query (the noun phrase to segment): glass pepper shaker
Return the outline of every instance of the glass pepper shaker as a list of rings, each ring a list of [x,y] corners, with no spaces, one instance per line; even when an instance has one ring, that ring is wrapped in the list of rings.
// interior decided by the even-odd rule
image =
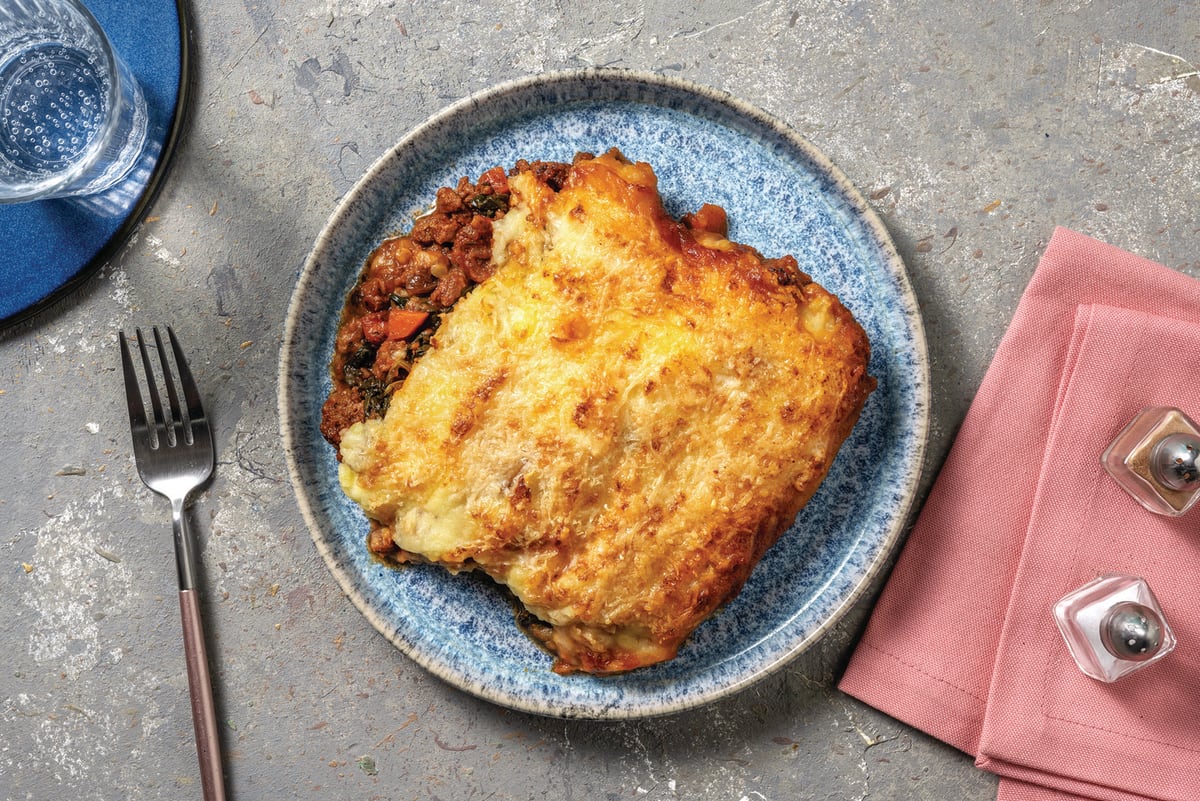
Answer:
[[[1111,574],[1097,578],[1063,597],[1053,608],[1056,622],[1072,656],[1082,672],[1100,681],[1111,682],[1160,660],[1174,649],[1176,641],[1157,601],[1144,579],[1120,574]]]
[[[1197,463],[1200,452],[1200,428],[1179,409],[1167,407],[1150,407],[1145,409],[1119,433],[1103,454],[1102,462],[1109,475],[1145,508],[1158,514],[1176,516],[1184,514],[1200,499],[1200,468]]]

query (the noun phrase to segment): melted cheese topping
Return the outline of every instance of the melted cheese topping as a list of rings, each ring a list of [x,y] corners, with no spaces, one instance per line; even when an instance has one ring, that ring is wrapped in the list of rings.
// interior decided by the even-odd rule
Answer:
[[[864,374],[869,348],[862,330],[835,298],[796,270],[783,282],[757,252],[709,232],[690,230],[664,213],[652,169],[612,153],[575,163],[565,186],[556,193],[527,172],[510,178],[511,209],[494,227],[495,275],[461,300],[446,317],[431,347],[396,393],[383,420],[357,424],[344,433],[340,479],[346,492],[391,533],[405,554],[457,570],[480,569],[508,587],[527,610],[547,624],[539,635],[557,656],[556,671],[618,672],[671,658],[697,624],[736,594],[763,553],[788,526],[821,481],[875,381]]]

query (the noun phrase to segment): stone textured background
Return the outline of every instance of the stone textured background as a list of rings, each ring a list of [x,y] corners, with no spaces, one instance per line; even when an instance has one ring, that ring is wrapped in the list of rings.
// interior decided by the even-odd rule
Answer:
[[[193,3],[195,89],[189,122],[165,189],[132,241],[80,290],[0,338],[0,799],[198,799],[199,787],[179,628],[167,506],[139,483],[130,453],[116,342],[117,331],[166,322],[181,330],[216,426],[220,458],[216,479],[191,511],[205,543],[207,614],[231,797],[238,799],[706,799],[736,801],[993,799],[996,783],[967,757],[841,694],[833,687],[868,613],[869,598],[822,643],[781,673],[732,699],[688,714],[639,722],[569,722],[510,713],[452,690],[407,660],[367,624],[338,589],[315,551],[295,505],[279,444],[274,380],[284,317],[293,283],[312,243],[341,196],[406,131],[448,103],[501,81],[555,69],[600,65],[658,72],[723,89],[783,119],[827,154],[869,198],[890,229],[909,268],[925,317],[932,361],[933,421],[925,487],[932,480],[1054,226],[1063,224],[1199,277],[1200,20],[1190,5],[1158,0],[967,2],[808,0],[752,3],[705,0],[692,4],[502,0],[484,3],[359,0],[209,0]]]

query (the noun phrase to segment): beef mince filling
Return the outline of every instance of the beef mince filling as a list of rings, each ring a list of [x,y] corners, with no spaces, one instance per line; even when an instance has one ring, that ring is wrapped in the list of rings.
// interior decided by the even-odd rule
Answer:
[[[389,398],[428,347],[442,317],[462,296],[491,275],[492,221],[507,213],[509,205],[508,175],[530,170],[557,192],[571,165],[558,162],[519,162],[507,173],[500,166],[489,169],[474,184],[464,176],[455,188],[443,187],[437,191],[433,210],[416,220],[409,234],[386,239],[371,253],[344,307],[337,334],[331,369],[333,388],[322,409],[321,434],[337,448],[343,431],[353,423],[385,415]]]

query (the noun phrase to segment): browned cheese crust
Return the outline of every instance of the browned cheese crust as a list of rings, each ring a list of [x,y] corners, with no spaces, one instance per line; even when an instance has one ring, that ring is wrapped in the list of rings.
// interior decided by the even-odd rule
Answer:
[[[866,374],[870,346],[862,329],[836,298],[799,271],[793,258],[770,259],[725,238],[724,212],[710,205],[678,222],[665,212],[650,165],[628,162],[616,152],[577,159],[560,182],[530,168],[507,175],[508,209],[492,222],[492,273],[444,314],[428,348],[392,394],[383,418],[355,422],[340,432],[342,486],[372,519],[395,559],[439,563],[452,571],[481,570],[504,585],[538,622],[531,630],[556,657],[554,670],[616,673],[670,659],[697,625],[737,594],[764,553],[788,527],[822,481],[876,382]]]

